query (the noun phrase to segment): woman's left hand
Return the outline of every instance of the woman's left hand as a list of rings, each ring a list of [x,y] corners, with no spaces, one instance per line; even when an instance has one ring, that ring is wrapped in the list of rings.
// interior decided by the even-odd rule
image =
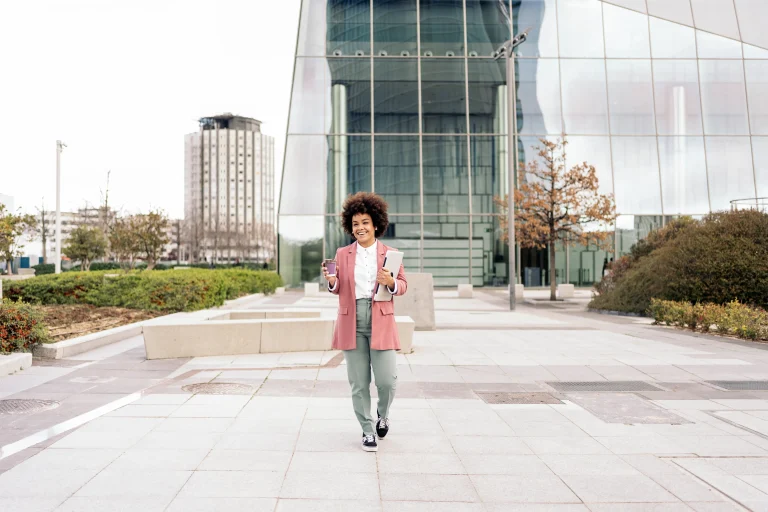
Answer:
[[[384,285],[390,288],[394,287],[395,281],[391,274],[388,270],[384,269],[379,269],[377,276],[377,283]]]

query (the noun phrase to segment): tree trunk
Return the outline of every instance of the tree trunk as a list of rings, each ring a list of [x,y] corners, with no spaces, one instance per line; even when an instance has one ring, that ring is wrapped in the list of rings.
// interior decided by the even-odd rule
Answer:
[[[556,298],[556,263],[555,258],[556,252],[555,243],[550,241],[549,248],[549,260],[550,288],[550,300],[555,302]]]
[[[83,260],[81,263],[81,270],[85,271],[89,271],[90,269],[90,261],[88,260]]]
[[[155,267],[157,263],[157,262],[152,260],[148,260],[146,270],[153,270]]]

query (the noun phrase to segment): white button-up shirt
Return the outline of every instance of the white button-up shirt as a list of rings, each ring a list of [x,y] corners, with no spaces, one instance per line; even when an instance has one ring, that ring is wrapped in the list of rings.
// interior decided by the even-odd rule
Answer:
[[[359,299],[372,298],[376,284],[378,268],[378,240],[366,249],[357,242],[354,277],[355,283],[355,298]],[[397,293],[397,280],[391,290],[389,287],[388,291],[393,294]],[[329,291],[336,291],[339,281],[337,277],[336,283],[333,288],[329,287]]]

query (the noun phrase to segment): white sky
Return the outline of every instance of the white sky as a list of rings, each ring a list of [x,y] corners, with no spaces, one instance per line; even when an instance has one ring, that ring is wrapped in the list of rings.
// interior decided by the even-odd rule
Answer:
[[[100,202],[100,190],[105,188],[107,171],[111,169],[110,204],[131,213],[159,207],[175,218],[183,216],[184,134],[197,131],[197,118],[228,112],[261,119],[263,132],[276,138],[275,167],[277,187],[281,173],[300,0],[25,0],[1,2],[0,32],[0,193],[14,196],[16,207],[32,214],[44,196],[48,210],[55,208],[55,142],[58,138],[67,144],[62,157],[62,209],[69,210]]]

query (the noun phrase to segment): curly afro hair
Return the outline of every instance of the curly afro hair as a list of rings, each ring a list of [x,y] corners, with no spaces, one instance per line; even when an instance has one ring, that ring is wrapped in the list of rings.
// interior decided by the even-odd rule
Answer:
[[[346,233],[353,236],[353,216],[359,214],[370,214],[375,229],[375,235],[377,238],[384,234],[389,224],[387,211],[388,205],[386,201],[380,196],[374,193],[363,192],[359,192],[350,196],[344,201],[341,217],[342,227]]]

